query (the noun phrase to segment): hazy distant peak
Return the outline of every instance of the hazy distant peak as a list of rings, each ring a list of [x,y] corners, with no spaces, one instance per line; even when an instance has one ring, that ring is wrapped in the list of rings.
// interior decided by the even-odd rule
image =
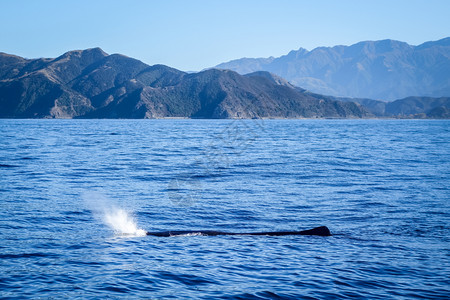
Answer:
[[[379,54],[391,52],[397,50],[409,50],[413,48],[414,47],[404,42],[388,39],[384,39],[386,40],[372,41],[367,41],[358,43],[354,45],[350,46],[350,48],[355,47],[359,47],[365,51],[370,53],[374,53]]]
[[[267,65],[273,62],[276,58],[272,56],[268,58],[244,58],[230,61],[230,62],[217,65],[215,68],[222,69],[229,69],[237,72],[241,74],[245,74],[260,70],[264,68],[263,66]]]
[[[436,46],[446,47],[450,47],[450,37],[446,37],[448,38],[444,38],[437,41],[432,41],[426,42],[417,46],[416,47],[416,48],[423,49]]]
[[[292,50],[286,55],[284,56],[291,58],[298,58],[305,55],[309,53],[309,51],[303,48],[299,48],[298,50]]]
[[[217,66],[224,69],[230,69],[241,74],[245,74],[257,71],[268,71],[288,80],[290,83],[316,93],[338,96],[392,100],[412,95],[437,97],[450,95],[450,37],[439,40],[425,43],[419,46],[413,46],[401,41],[389,39],[374,41],[362,41],[349,46],[318,47],[310,51],[300,48],[280,57],[268,59],[260,58],[245,58],[223,63]]]

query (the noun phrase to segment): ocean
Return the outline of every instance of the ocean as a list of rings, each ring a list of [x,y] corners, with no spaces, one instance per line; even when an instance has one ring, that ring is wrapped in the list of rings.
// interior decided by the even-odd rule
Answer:
[[[442,299],[450,297],[450,121],[446,120],[45,120],[2,120],[0,126],[0,299],[122,298],[177,299],[419,299]],[[145,231],[188,230],[215,230],[237,232],[302,230],[326,225],[334,236],[197,236],[157,237],[146,236]]]

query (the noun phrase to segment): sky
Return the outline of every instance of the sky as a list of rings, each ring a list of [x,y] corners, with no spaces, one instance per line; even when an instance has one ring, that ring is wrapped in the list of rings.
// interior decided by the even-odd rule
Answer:
[[[140,60],[150,65],[163,64],[185,71],[199,71],[227,61],[244,57],[278,57],[301,47],[310,50],[322,46],[350,45],[360,41],[388,39],[400,40],[415,46],[427,41],[438,40],[450,36],[450,0],[283,0],[161,0],[157,1],[143,0],[0,0],[0,51],[28,58],[56,57],[70,50],[100,47],[109,54],[120,53]]]

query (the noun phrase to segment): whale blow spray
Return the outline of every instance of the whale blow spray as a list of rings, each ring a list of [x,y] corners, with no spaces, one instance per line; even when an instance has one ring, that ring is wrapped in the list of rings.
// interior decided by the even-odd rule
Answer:
[[[113,206],[110,210],[104,211],[103,216],[104,223],[108,225],[117,234],[125,235],[142,236],[146,236],[146,231],[138,228],[136,223],[134,219],[129,212],[119,208]]]
[[[100,192],[87,192],[82,195],[82,197],[96,218],[100,220],[118,235],[137,236],[146,236],[146,231],[137,227],[137,223],[130,212],[118,207],[109,199]]]

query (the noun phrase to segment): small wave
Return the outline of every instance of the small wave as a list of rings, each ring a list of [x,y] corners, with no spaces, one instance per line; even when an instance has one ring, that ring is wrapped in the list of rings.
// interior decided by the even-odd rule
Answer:
[[[55,257],[59,257],[59,255],[48,253],[22,253],[18,254],[0,254],[0,259],[12,259],[31,258],[42,258]]]
[[[15,168],[19,166],[16,165],[2,164],[0,164],[0,168]]]
[[[204,179],[215,178],[228,177],[232,175],[228,174],[218,173],[214,173],[210,172],[212,173],[200,174],[192,175],[191,178],[196,179]]]
[[[177,282],[181,283],[187,286],[196,286],[212,284],[216,284],[216,283],[212,278],[208,278],[191,274],[183,274],[172,272],[166,271],[162,271],[157,273],[156,276],[157,277],[166,281],[170,281]]]

